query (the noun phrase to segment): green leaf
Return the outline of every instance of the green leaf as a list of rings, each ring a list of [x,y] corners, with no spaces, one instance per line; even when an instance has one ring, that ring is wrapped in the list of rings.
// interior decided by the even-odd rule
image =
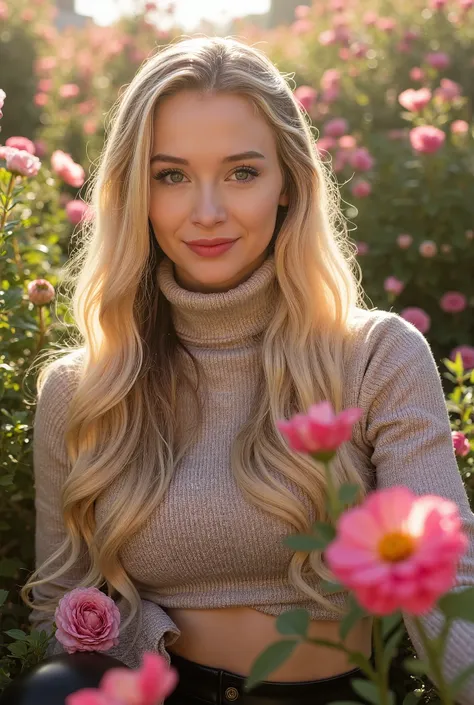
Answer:
[[[17,629],[10,629],[12,630],[5,631],[5,634],[16,640],[22,641],[26,641],[27,639],[27,634],[21,630]]]
[[[358,621],[367,615],[364,609],[353,600],[352,601],[351,610],[342,620],[340,624],[339,632],[340,636],[343,641],[345,640],[349,633]]]
[[[7,590],[1,589],[0,590],[0,607],[2,607],[6,600],[9,594]]]
[[[420,696],[413,692],[406,694],[402,705],[417,705],[420,701]]]
[[[388,667],[396,653],[399,645],[404,635],[405,631],[404,627],[402,626],[390,635],[384,647],[383,656],[383,660],[384,664]]]
[[[360,492],[360,488],[358,485],[344,484],[339,488],[338,496],[341,502],[345,505],[352,505],[355,500]]]
[[[429,664],[419,659],[408,658],[410,659],[404,659],[403,666],[408,673],[419,676],[428,674]]]
[[[274,643],[261,653],[254,662],[249,676],[243,689],[247,692],[257,684],[267,679],[267,677],[290,657],[299,641],[294,640],[284,640]]]
[[[306,637],[310,621],[310,616],[306,609],[296,609],[283,613],[277,618],[276,627],[280,634],[285,635],[296,635],[304,638]]]
[[[16,641],[15,643],[9,644],[7,648],[14,657],[22,658],[27,655],[28,651],[28,647],[26,643],[22,641]]]
[[[459,674],[451,682],[450,687],[453,697],[457,695],[457,694],[463,687],[466,684],[470,677],[474,675],[474,664],[471,664]]]
[[[366,680],[359,679],[351,680],[351,685],[353,690],[359,695],[360,695],[373,705],[380,705],[381,701],[380,697],[379,690],[373,682]]]
[[[474,622],[474,587],[470,587],[458,591],[449,593],[443,596],[438,602],[438,606],[445,615],[453,619],[462,619],[470,622]]]
[[[317,537],[326,542],[326,546],[336,538],[336,532],[335,528],[331,525],[327,523],[317,521],[312,526],[313,531]]]
[[[315,551],[323,551],[327,546],[327,542],[325,542],[312,535],[299,534],[297,535],[292,535],[285,537],[284,544],[290,548],[296,551],[310,552]]]
[[[384,641],[392,631],[401,623],[402,619],[400,612],[395,612],[392,614],[382,618],[382,634]]]

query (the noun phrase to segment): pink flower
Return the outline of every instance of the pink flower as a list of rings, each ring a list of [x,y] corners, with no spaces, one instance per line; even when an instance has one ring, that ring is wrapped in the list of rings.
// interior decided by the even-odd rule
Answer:
[[[46,279],[38,279],[29,283],[27,287],[28,296],[31,303],[37,306],[42,306],[50,303],[55,298],[55,289]]]
[[[370,195],[372,188],[370,183],[364,180],[360,179],[352,185],[351,190],[352,195],[358,198],[364,198]]]
[[[53,56],[46,57],[42,57],[36,60],[35,68],[37,73],[47,73],[53,70],[57,65],[57,59]]]
[[[308,112],[312,109],[317,97],[317,91],[310,86],[303,85],[296,88],[294,92],[294,95],[304,109]]]
[[[430,5],[432,9],[437,10],[443,9],[447,4],[447,0],[430,0]]]
[[[84,170],[80,165],[75,163],[70,155],[60,150],[56,150],[52,155],[51,160],[52,169],[69,185],[75,187],[79,187],[83,185],[85,178],[85,174]]]
[[[372,26],[376,25],[378,17],[376,13],[372,11],[370,11],[365,13],[363,17],[363,21],[366,26]]]
[[[35,148],[35,152],[38,157],[42,157],[46,154],[47,150],[47,146],[44,140],[35,140],[34,144]]]
[[[469,454],[471,449],[469,441],[463,433],[455,430],[452,434],[453,445],[455,454],[461,457],[464,457]]]
[[[408,89],[402,92],[398,97],[400,104],[407,110],[411,112],[418,112],[428,105],[432,96],[431,91],[427,88],[422,88],[418,90],[412,89]]]
[[[459,4],[461,8],[462,9],[466,11],[474,7],[474,0],[459,0]]]
[[[323,130],[323,135],[338,138],[347,133],[348,129],[348,125],[347,121],[343,118],[334,118],[325,123]]]
[[[432,52],[425,55],[425,61],[433,68],[438,70],[442,70],[446,68],[450,65],[450,58],[446,53],[442,52]]]
[[[80,90],[78,84],[65,84],[60,87],[59,92],[60,96],[64,98],[70,98],[75,97],[79,94]]]
[[[316,143],[317,149],[321,153],[335,149],[337,144],[335,138],[331,137],[324,136],[319,138]]]
[[[339,98],[340,92],[340,86],[335,86],[324,90],[321,97],[321,101],[326,104],[331,104],[335,102]]]
[[[35,156],[29,152],[9,147],[9,151],[6,155],[6,169],[15,174],[27,177],[32,177],[37,176],[41,167],[41,161]]]
[[[328,46],[336,43],[337,37],[335,30],[330,29],[323,32],[319,35],[319,40],[320,44],[324,46]]]
[[[461,355],[464,370],[467,371],[474,369],[474,347],[467,345],[456,346],[451,352],[450,357],[454,362],[458,353]]]
[[[389,33],[393,32],[397,25],[396,21],[390,17],[379,17],[377,21],[377,26],[381,31]]]
[[[353,168],[358,171],[367,171],[371,169],[374,165],[374,161],[368,150],[362,147],[355,150],[350,156],[350,163]]]
[[[324,90],[328,90],[338,87],[341,79],[341,72],[337,69],[327,69],[323,74],[321,81],[321,88]]]
[[[299,20],[305,19],[309,17],[311,13],[311,9],[309,6],[303,5],[298,5],[295,9],[294,14],[296,19]]]
[[[307,414],[297,413],[289,421],[283,420],[277,422],[277,428],[286,438],[291,448],[295,451],[312,455],[320,453],[325,454],[333,454],[340,445],[351,438],[353,425],[359,420],[362,414],[362,410],[357,408],[349,408],[337,414],[334,413],[330,402],[325,401],[311,406]]]
[[[419,153],[430,154],[437,152],[442,146],[445,140],[445,133],[441,130],[433,126],[423,125],[411,129],[409,135],[412,148]]]
[[[462,120],[455,120],[451,125],[451,132],[454,134],[467,134],[469,130],[469,125],[466,121]]]
[[[404,282],[393,276],[389,276],[391,277],[386,278],[384,282],[384,289],[387,293],[391,293],[397,295],[401,294],[405,287]]]
[[[309,20],[297,20],[291,25],[291,29],[292,33],[298,35],[305,34],[309,32],[313,29],[313,22]]]
[[[169,667],[166,661],[161,655],[151,652],[144,652],[142,667],[137,670],[122,668],[112,668],[103,675],[98,689],[88,688],[80,690],[66,697],[65,705],[158,705],[164,701],[175,688],[178,681],[178,673],[173,667]]]
[[[0,118],[4,117],[3,116],[3,112],[2,111],[6,97],[6,94],[4,90],[0,89]]]
[[[52,79],[48,78],[43,78],[38,81],[38,88],[39,92],[41,92],[48,93],[52,88],[53,83]]]
[[[343,135],[343,136],[339,138],[338,143],[340,148],[346,150],[352,150],[356,148],[357,143],[355,137],[351,135]]]
[[[413,241],[413,237],[409,234],[404,233],[397,236],[397,243],[401,250],[402,249],[408,249],[411,245]]]
[[[467,299],[465,295],[459,292],[455,291],[449,291],[442,296],[440,300],[440,306],[442,310],[448,313],[458,313],[464,311],[467,306]]]
[[[86,588],[82,587],[73,589],[62,597],[55,612],[55,621],[57,626],[56,637],[68,653],[73,653],[77,651],[107,651],[118,644],[119,638],[120,613],[117,606],[113,600],[95,587]]]
[[[419,67],[413,67],[410,71],[410,76],[411,80],[418,82],[420,82],[424,80],[425,76],[425,72]]]
[[[424,614],[434,607],[438,599],[455,585],[457,564],[468,546],[467,537],[463,531],[458,509],[455,503],[433,495],[417,496],[407,488],[399,486],[372,492],[361,506],[346,511],[339,519],[336,538],[324,552],[330,569],[339,581],[354,592],[359,604],[373,614],[384,615],[400,610],[416,615]]]
[[[34,155],[36,151],[35,145],[32,141],[25,137],[19,136],[12,136],[5,141],[5,144],[10,147],[20,150],[26,151]]]
[[[356,244],[356,248],[357,248],[356,254],[359,256],[363,256],[369,253],[370,249],[368,244],[366,242],[362,241],[358,241]]]
[[[69,220],[73,225],[79,224],[83,219],[87,219],[90,213],[90,209],[89,205],[84,202],[80,200],[74,199],[76,200],[70,200],[66,205],[66,213]]]
[[[431,326],[431,320],[429,316],[423,309],[416,307],[409,307],[400,312],[400,316],[405,320],[411,324],[421,332],[421,333],[426,334]]]
[[[440,87],[436,89],[435,94],[436,98],[444,102],[450,102],[457,98],[461,96],[462,92],[462,86],[459,84],[447,78],[443,78],[440,82]]]
[[[419,251],[420,255],[426,258],[430,258],[434,257],[437,253],[438,249],[436,243],[432,241],[427,240],[422,242],[419,247]]]

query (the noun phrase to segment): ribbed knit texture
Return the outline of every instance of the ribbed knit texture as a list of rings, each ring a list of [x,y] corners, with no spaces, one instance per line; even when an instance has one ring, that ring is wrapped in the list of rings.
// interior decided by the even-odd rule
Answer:
[[[275,616],[294,607],[306,607],[314,620],[338,620],[335,612],[324,609],[291,586],[287,576],[291,551],[281,543],[290,527],[249,503],[241,494],[230,470],[231,442],[249,414],[259,380],[261,343],[259,338],[273,315],[277,286],[272,256],[246,281],[228,292],[207,294],[186,291],[175,282],[173,265],[167,258],[159,265],[159,288],[170,302],[177,333],[197,359],[207,382],[207,394],[203,401],[203,421],[193,445],[178,465],[164,500],[137,535],[123,547],[120,559],[141,592],[144,618],[136,648],[129,650],[134,624],[121,637],[120,645],[109,653],[136,667],[144,650],[155,650],[167,656],[166,649],[180,634],[164,609],[169,608],[211,608],[241,605]],[[392,312],[355,310],[350,324],[355,328],[355,342],[347,355],[344,377],[344,406],[364,409],[350,442],[369,487],[407,486],[418,494],[437,494],[453,500],[459,506],[471,544],[459,567],[458,587],[474,585],[474,521],[456,463],[440,375],[426,339],[414,327]],[[42,563],[64,539],[59,491],[70,469],[63,437],[67,407],[77,381],[77,355],[62,361],[47,381],[38,400],[34,436],[34,457],[37,519],[36,534],[37,565]],[[474,625],[456,622],[444,665],[449,679],[474,659]],[[120,489],[120,479],[96,503],[97,519],[105,517]],[[60,584],[71,589],[86,569],[86,557]],[[58,594],[58,583],[33,590],[36,601]],[[472,679],[458,699],[461,705],[474,705],[474,683]],[[441,616],[434,612],[424,621],[433,636],[441,628]],[[406,626],[418,652],[423,653],[411,619],[405,615]],[[33,624],[45,626],[52,620],[36,610],[30,617]],[[183,394],[180,411],[183,424],[191,406]],[[334,603],[344,604],[345,594],[330,597]],[[61,651],[60,644],[53,645],[50,653]]]

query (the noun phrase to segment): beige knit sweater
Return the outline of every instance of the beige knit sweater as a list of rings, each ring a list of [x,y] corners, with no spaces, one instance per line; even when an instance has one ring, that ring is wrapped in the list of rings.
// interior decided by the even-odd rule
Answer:
[[[121,551],[122,563],[141,592],[143,612],[140,637],[134,649],[128,649],[136,624],[122,634],[120,644],[110,652],[134,668],[139,665],[143,651],[155,650],[167,656],[166,648],[178,638],[179,631],[165,611],[167,607],[204,608],[244,605],[275,616],[296,606],[308,609],[313,619],[334,620],[338,615],[322,608],[290,585],[287,575],[291,552],[281,541],[289,532],[288,526],[244,500],[231,473],[229,457],[232,440],[249,413],[260,370],[260,344],[258,338],[272,316],[276,293],[275,265],[272,256],[244,283],[224,293],[203,294],[184,290],[175,282],[172,263],[166,258],[159,267],[159,285],[165,297],[171,302],[176,331],[197,358],[208,381],[208,394],[204,402],[204,423],[194,444],[176,468],[174,476],[163,503]],[[474,522],[455,460],[448,418],[438,370],[426,339],[413,326],[391,312],[355,310],[352,321],[358,332],[345,366],[344,407],[361,407],[364,412],[349,443],[369,487],[407,486],[418,494],[439,494],[458,503],[470,540],[470,550],[459,565],[458,586],[474,585]],[[37,564],[41,564],[62,541],[65,535],[61,512],[60,489],[70,469],[63,436],[66,412],[77,381],[76,355],[62,361],[47,381],[38,400],[34,433],[34,461],[37,511],[36,544]],[[474,625],[456,622],[446,658],[446,673],[451,677],[474,659]],[[61,586],[71,589],[87,568],[86,556],[64,579],[33,590],[36,601],[56,595]],[[105,516],[121,486],[119,478],[96,503],[97,518]],[[459,701],[463,705],[474,705],[474,682],[469,683]],[[433,612],[425,621],[432,635],[438,633],[441,617]],[[34,610],[30,618],[35,626],[51,626],[51,619]],[[406,625],[418,651],[421,647],[411,619],[405,616]],[[183,395],[181,412],[183,424],[189,411],[189,402]],[[334,603],[342,604],[347,596],[332,596]],[[56,641],[49,652],[62,650]]]

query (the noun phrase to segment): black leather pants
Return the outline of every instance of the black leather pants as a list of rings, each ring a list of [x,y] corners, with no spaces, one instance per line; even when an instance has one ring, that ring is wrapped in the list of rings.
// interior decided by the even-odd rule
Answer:
[[[338,701],[350,701],[367,705],[367,701],[356,695],[351,686],[351,680],[355,678],[366,678],[358,668],[342,675],[320,680],[290,683],[270,682],[261,683],[248,693],[244,692],[245,677],[227,671],[212,668],[195,663],[171,653],[171,664],[179,671],[179,683],[173,694],[165,701],[165,705],[326,705]],[[398,699],[397,704],[402,703],[402,699]]]

